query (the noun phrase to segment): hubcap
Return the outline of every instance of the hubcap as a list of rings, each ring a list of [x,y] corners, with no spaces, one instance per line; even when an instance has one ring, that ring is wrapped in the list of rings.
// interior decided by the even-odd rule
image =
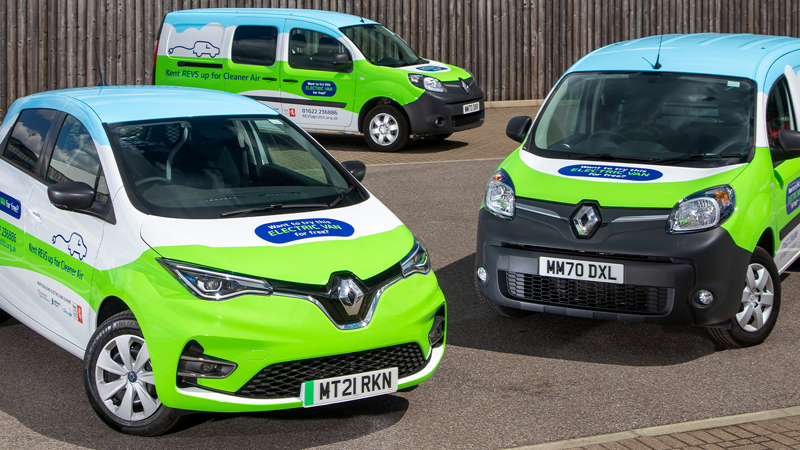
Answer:
[[[388,114],[378,114],[371,120],[369,128],[369,133],[374,142],[382,146],[388,146],[392,144],[397,140],[399,127],[394,117]]]
[[[736,316],[736,321],[743,330],[749,332],[755,332],[762,328],[769,318],[772,312],[774,293],[773,281],[767,269],[763,266],[757,263],[749,264],[742,297],[742,304],[739,312]]]
[[[108,342],[102,350],[97,360],[95,368],[95,384],[101,400],[111,413],[120,418],[129,421],[138,421],[146,419],[154,414],[161,404],[156,393],[149,353],[144,339],[134,335],[122,335]]]

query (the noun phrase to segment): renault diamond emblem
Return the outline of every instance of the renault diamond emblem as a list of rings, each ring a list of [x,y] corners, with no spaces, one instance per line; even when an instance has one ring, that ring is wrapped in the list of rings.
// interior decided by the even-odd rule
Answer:
[[[588,239],[593,235],[601,221],[599,213],[594,206],[588,205],[584,205],[573,215],[572,222],[574,229],[578,238]]]
[[[352,316],[357,314],[361,306],[364,296],[364,294],[355,282],[350,279],[344,279],[340,281],[338,293],[338,297],[347,313]]]
[[[462,79],[460,79],[461,85],[465,92],[468,94],[470,93],[470,89],[467,83]]]

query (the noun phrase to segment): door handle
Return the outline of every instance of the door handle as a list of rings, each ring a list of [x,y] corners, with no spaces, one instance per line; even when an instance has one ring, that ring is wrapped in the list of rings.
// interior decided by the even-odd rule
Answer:
[[[269,82],[273,81],[277,81],[277,78],[269,77],[263,77],[265,78],[261,78],[265,81],[269,81]]]
[[[293,83],[297,83],[298,81],[299,80],[288,79],[284,79],[283,82]]]
[[[42,219],[40,214],[36,211],[29,209],[28,211],[33,221],[37,223],[42,223]]]

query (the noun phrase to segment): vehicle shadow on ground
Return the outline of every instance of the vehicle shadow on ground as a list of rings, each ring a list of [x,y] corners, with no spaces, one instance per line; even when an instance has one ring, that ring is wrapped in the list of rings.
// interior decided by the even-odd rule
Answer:
[[[167,435],[152,438],[136,437],[115,432],[104,424],[93,411],[86,396],[83,383],[83,361],[71,355],[12,318],[0,325],[0,394],[0,411],[11,416],[32,431],[56,440],[90,448],[117,448],[160,449],[170,446],[176,448],[194,448],[201,442],[203,448],[265,448],[300,449],[354,440],[391,427],[403,418],[409,407],[409,402],[402,394],[381,396],[326,407],[243,414],[223,414],[199,413],[187,415],[180,426]],[[0,429],[0,448],[3,441],[4,430]],[[20,376],[20,374],[36,374],[37,376]]]
[[[376,153],[366,143],[362,135],[350,134],[314,134],[313,136],[326,150],[356,152],[362,152],[367,154]],[[397,153],[402,154],[437,153],[453,150],[467,146],[468,142],[459,141],[451,138],[442,141],[434,138],[414,138],[410,139],[405,147]]]
[[[631,366],[664,366],[684,363],[714,353],[716,346],[704,329],[699,327],[625,323],[578,318],[548,314],[535,314],[522,318],[513,319],[498,316],[485,306],[474,285],[473,279],[475,253],[435,271],[447,301],[448,307],[447,343],[452,345],[499,352],[556,359]]]

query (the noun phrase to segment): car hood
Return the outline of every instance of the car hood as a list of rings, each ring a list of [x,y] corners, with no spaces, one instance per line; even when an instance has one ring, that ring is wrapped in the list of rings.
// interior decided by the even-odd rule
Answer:
[[[416,64],[394,68],[395,69],[414,73],[418,73],[428,75],[438,79],[441,81],[456,81],[460,79],[467,79],[473,77],[470,73],[464,69],[436,61],[430,60],[426,63],[422,64]]]
[[[325,285],[333,272],[348,271],[363,280],[379,274],[400,261],[412,248],[414,239],[409,230],[374,196],[361,203],[347,207],[294,214],[277,214],[252,217],[200,220],[179,219],[149,216],[141,224],[141,238],[162,257],[230,272],[290,282],[318,285]]]
[[[599,161],[564,160],[541,157],[520,149],[507,158],[501,166],[511,177],[517,197],[571,204],[577,204],[586,200],[596,201],[601,207],[671,208],[684,197],[707,188],[731,183],[745,169],[746,163],[712,168],[698,168]]]

